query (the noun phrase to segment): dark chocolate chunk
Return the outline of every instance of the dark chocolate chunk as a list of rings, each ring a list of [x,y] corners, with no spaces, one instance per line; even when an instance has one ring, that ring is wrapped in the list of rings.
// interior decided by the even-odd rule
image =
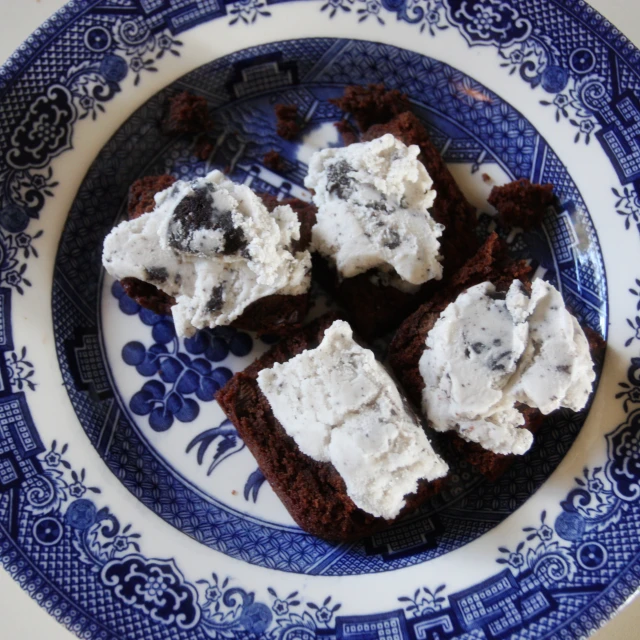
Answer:
[[[336,193],[340,199],[347,199],[353,192],[353,181],[348,174],[354,169],[344,160],[340,160],[327,167],[327,191],[330,193]]]
[[[211,296],[208,301],[206,305],[206,311],[209,313],[213,313],[220,310],[222,308],[224,301],[223,299],[224,287],[221,285],[213,288]]]
[[[146,279],[150,282],[158,284],[162,284],[167,280],[168,276],[168,272],[166,268],[162,267],[150,267],[145,269],[146,275]]]
[[[367,204],[367,207],[377,212],[390,213],[390,210],[387,202],[383,200],[379,200],[377,201],[373,201]]]
[[[391,229],[387,229],[383,234],[383,242],[384,246],[392,250],[396,248],[401,245],[401,240],[400,236],[397,231]]]
[[[220,211],[214,206],[211,190],[212,184],[194,190],[193,194],[185,197],[175,208],[169,228],[169,245],[176,250],[189,253],[197,253],[192,244],[193,232],[199,229],[213,229],[222,231],[224,238],[224,249],[220,252],[226,255],[233,254],[246,247],[247,243],[242,229],[234,226],[231,211]]]
[[[500,362],[502,360],[511,356],[512,353],[511,350],[508,350],[503,352],[496,357],[491,359],[489,363],[490,369],[494,371],[505,371],[505,365]]]
[[[230,211],[220,213],[215,223],[215,228],[222,230],[224,232],[225,242],[223,253],[227,255],[236,253],[244,249],[248,244],[245,238],[242,228],[235,227],[233,223],[232,215]]]

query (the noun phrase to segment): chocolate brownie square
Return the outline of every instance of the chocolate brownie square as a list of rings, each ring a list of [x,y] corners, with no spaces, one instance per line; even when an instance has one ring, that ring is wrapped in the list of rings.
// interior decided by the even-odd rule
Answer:
[[[422,306],[400,326],[389,347],[389,364],[412,402],[420,407],[424,383],[419,368],[419,361],[424,351],[427,335],[449,303],[454,301],[460,293],[472,286],[487,281],[493,282],[499,292],[506,292],[515,278],[522,281],[526,289],[530,288],[530,268],[525,261],[513,261],[508,255],[506,245],[494,232],[487,239],[475,255],[449,281],[447,287]],[[496,454],[483,448],[478,444],[466,441],[453,432],[442,434],[447,444],[451,459],[462,458],[474,466],[484,475],[492,480],[503,474],[513,462],[517,456]],[[592,357],[597,366],[601,366],[606,346],[602,337],[592,329],[586,327],[585,331],[589,344]],[[525,418],[524,427],[535,434],[542,424],[544,417],[537,409],[519,404],[518,408]]]
[[[347,494],[343,479],[330,463],[318,462],[302,453],[297,445],[274,416],[268,401],[258,386],[257,377],[261,370],[289,360],[306,349],[314,349],[320,344],[325,332],[338,317],[334,314],[326,314],[280,342],[241,373],[237,373],[217,394],[216,399],[257,461],[266,478],[293,518],[303,530],[324,539],[337,542],[354,541],[388,527],[393,523],[382,518],[371,515],[356,506]],[[441,489],[442,479],[433,482],[421,481],[416,492],[406,498],[406,504],[399,518],[413,511]]]
[[[412,402],[417,406],[421,406],[424,383],[419,368],[419,362],[424,350],[427,336],[446,307],[468,288],[485,281],[491,281],[501,293],[507,290],[514,279],[519,279],[528,287],[530,268],[524,261],[516,262],[509,258],[505,243],[493,232],[478,251],[448,282],[446,286],[402,323],[389,346],[389,364]],[[516,457],[489,452],[476,443],[467,442],[452,431],[442,435],[453,454],[452,459],[463,458],[491,480],[499,477]],[[542,421],[542,415],[536,409],[522,408],[525,419],[525,427],[535,433]]]
[[[364,86],[355,85],[347,86],[342,97],[329,101],[353,117],[359,129],[363,132],[373,125],[386,123],[396,116],[410,109],[410,103],[406,95],[397,90],[387,90],[383,83]]]
[[[361,141],[369,141],[390,133],[407,145],[419,145],[421,152],[419,158],[433,180],[437,196],[431,211],[432,218],[446,227],[440,240],[445,280],[476,252],[479,244],[475,231],[477,224],[475,208],[467,201],[431,140],[424,125],[409,109],[410,104],[406,96],[397,90],[387,91],[382,84],[365,87],[353,86],[347,88],[343,97],[334,101],[342,110],[353,115],[362,132]],[[424,284],[418,293],[412,294],[382,284],[374,271],[341,280],[325,264],[317,267],[318,274],[322,277],[324,286],[335,295],[345,309],[353,326],[364,339],[371,340],[396,328],[407,316],[442,286],[442,282],[433,280]],[[346,134],[345,143],[356,142],[356,137],[346,121],[337,124],[339,131]]]

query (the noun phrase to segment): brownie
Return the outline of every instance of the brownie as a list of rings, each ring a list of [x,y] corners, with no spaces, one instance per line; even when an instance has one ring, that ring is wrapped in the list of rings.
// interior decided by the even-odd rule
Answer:
[[[501,186],[494,186],[487,201],[496,208],[500,222],[507,227],[520,227],[527,230],[540,225],[548,209],[556,201],[552,184],[533,184],[527,179],[523,178]]]
[[[494,232],[487,239],[475,255],[448,281],[447,285],[414,313],[399,327],[389,347],[389,363],[411,401],[417,406],[421,405],[424,382],[419,370],[419,361],[424,351],[426,337],[444,309],[466,289],[482,282],[491,281],[499,291],[506,291],[514,279],[520,279],[528,288],[530,268],[524,261],[514,262],[508,257],[506,245]],[[501,475],[512,462],[515,457],[496,454],[486,450],[476,443],[467,442],[451,431],[443,436],[453,452],[475,466],[486,476],[493,479]],[[528,408],[522,411],[525,417],[525,427],[534,432],[541,422],[540,412]]]
[[[320,255],[313,255],[313,269],[314,277],[329,294],[333,295],[344,309],[352,325],[360,336],[367,341],[371,341],[392,331],[411,313],[420,305],[422,299],[421,295],[404,292],[394,287],[378,283],[378,273],[374,270],[352,277],[339,280],[335,271]]]
[[[530,289],[530,268],[525,261],[512,261],[508,255],[506,244],[493,232],[475,255],[451,278],[446,289],[441,291],[431,300],[423,305],[402,324],[396,333],[389,348],[389,363],[411,401],[420,406],[424,383],[419,370],[419,361],[424,351],[426,337],[448,304],[456,299],[458,295],[468,288],[486,281],[491,281],[499,292],[506,292],[514,279],[521,279],[526,289]],[[517,456],[497,454],[486,450],[476,443],[468,442],[453,432],[443,434],[451,459],[463,458],[492,481],[504,473],[513,462]],[[604,339],[595,331],[587,327],[585,333],[589,342],[592,357],[597,366],[602,366],[606,346]],[[537,409],[520,404],[518,406],[525,419],[524,427],[534,433],[541,427],[544,417]]]
[[[217,394],[216,399],[257,461],[264,475],[293,518],[303,530],[324,539],[337,542],[354,541],[388,527],[392,522],[369,514],[356,506],[347,494],[343,479],[330,463],[316,461],[302,453],[297,445],[274,416],[268,401],[259,388],[257,378],[259,371],[290,359],[305,350],[316,348],[322,340],[325,331],[338,317],[334,314],[327,314],[280,342],[241,373],[237,373]],[[432,482],[420,481],[417,492],[406,497],[406,504],[399,517],[413,511],[441,489],[442,480]]]
[[[238,329],[254,331],[259,334],[282,335],[300,327],[306,316],[309,306],[309,293],[298,295],[277,295],[267,296],[252,303],[245,310],[231,325]],[[154,195],[174,183],[176,179],[169,175],[143,177],[132,184],[129,191],[128,210],[129,219],[133,219],[153,209],[155,205]],[[126,294],[143,307],[161,315],[169,315],[176,300],[152,284],[136,278],[125,278],[120,281]],[[279,204],[289,204],[296,213],[301,223],[300,240],[293,243],[293,251],[301,251],[307,249],[311,241],[311,229],[315,222],[315,207],[296,198],[291,198],[280,202],[273,196],[266,194],[260,196],[270,213]]]
[[[206,99],[200,96],[197,96],[187,91],[183,91],[175,95],[168,100],[167,112],[162,123],[162,132],[168,135],[195,134],[204,132],[212,128],[212,123],[210,117]]]
[[[388,91],[381,84],[364,87],[356,86],[347,87],[343,97],[332,101],[355,119],[362,132],[361,141],[369,141],[390,133],[407,145],[417,144],[421,151],[419,158],[433,180],[437,196],[431,211],[433,218],[446,227],[440,240],[445,280],[476,252],[479,244],[475,232],[477,223],[475,208],[466,200],[438,151],[431,142],[427,130],[420,120],[408,110],[410,104],[408,98],[396,89]],[[417,294],[411,294],[379,283],[375,270],[350,278],[339,280],[337,274],[329,275],[329,266],[321,264],[316,269],[326,288],[335,295],[345,309],[353,326],[364,339],[371,340],[394,329],[426,299],[443,286],[443,282],[434,280],[425,283]],[[346,144],[357,141],[355,131],[347,120],[335,123]]]
[[[291,140],[295,139],[302,129],[302,123],[298,113],[298,109],[297,105],[276,104],[274,108],[277,121],[276,124],[276,133],[285,140]]]
[[[265,154],[263,158],[263,162],[264,166],[274,171],[279,172],[283,172],[285,168],[285,162],[283,157],[275,150],[271,150]]]

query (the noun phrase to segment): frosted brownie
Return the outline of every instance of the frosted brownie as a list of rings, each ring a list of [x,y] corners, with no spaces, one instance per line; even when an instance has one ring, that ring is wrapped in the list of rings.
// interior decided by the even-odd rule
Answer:
[[[157,311],[171,310],[178,333],[188,335],[196,329],[234,323],[240,327],[266,333],[282,333],[301,324],[307,309],[311,263],[308,251],[300,245],[300,221],[289,205],[273,204],[271,215],[260,199],[244,185],[235,185],[217,170],[202,178],[189,182],[178,182],[155,195],[152,210],[139,216],[142,205],[150,206],[143,187],[154,188],[154,179],[134,185],[130,202],[134,218],[116,227],[105,240],[103,261],[108,271],[123,281],[123,287],[140,302]],[[278,296],[257,308],[260,302],[273,296]],[[165,295],[154,296],[152,286]],[[134,282],[131,277],[144,282],[147,287]]]
[[[487,241],[479,253],[454,280],[449,290],[423,306],[401,325],[390,347],[390,363],[413,401],[420,404],[431,428],[446,434],[455,449],[488,476],[494,478],[506,469],[513,456],[525,453],[530,447],[541,417],[562,406],[580,411],[587,403],[595,376],[589,341],[575,319],[566,309],[560,293],[551,285],[541,280],[529,283],[524,265],[508,261],[494,234]]]
[[[402,399],[390,377],[374,359],[372,353],[353,342],[347,323],[337,320],[336,315],[326,315],[286,338],[242,372],[235,375],[215,397],[256,459],[267,480],[299,526],[310,533],[331,541],[349,541],[373,534],[414,510],[439,490],[448,466],[433,450],[416,416]]]

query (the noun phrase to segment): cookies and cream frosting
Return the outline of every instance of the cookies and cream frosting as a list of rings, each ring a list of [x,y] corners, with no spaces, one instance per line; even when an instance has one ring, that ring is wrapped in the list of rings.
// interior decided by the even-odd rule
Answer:
[[[521,428],[525,420],[515,405],[520,402],[547,414],[560,407],[567,407],[577,411],[586,406],[595,376],[587,339],[576,319],[567,311],[560,293],[549,283],[538,279],[533,282],[531,294],[527,294],[520,281],[514,280],[506,294],[499,294],[492,283],[487,282],[471,287],[446,307],[427,336],[425,349],[418,365],[425,384],[422,399],[424,412],[431,426],[438,431],[455,430],[461,437],[497,454],[522,454],[530,448],[533,438],[529,431]]]
[[[375,269],[393,276],[391,283],[400,287],[413,286],[442,277],[438,240],[444,227],[435,222],[428,211],[436,196],[432,180],[423,164],[418,160],[419,146],[413,145],[408,147],[389,133],[369,142],[352,144],[343,148],[329,148],[315,153],[311,159],[305,186],[314,191],[313,200],[318,209],[317,221],[313,229],[313,248],[328,259],[342,277],[347,278]]]

